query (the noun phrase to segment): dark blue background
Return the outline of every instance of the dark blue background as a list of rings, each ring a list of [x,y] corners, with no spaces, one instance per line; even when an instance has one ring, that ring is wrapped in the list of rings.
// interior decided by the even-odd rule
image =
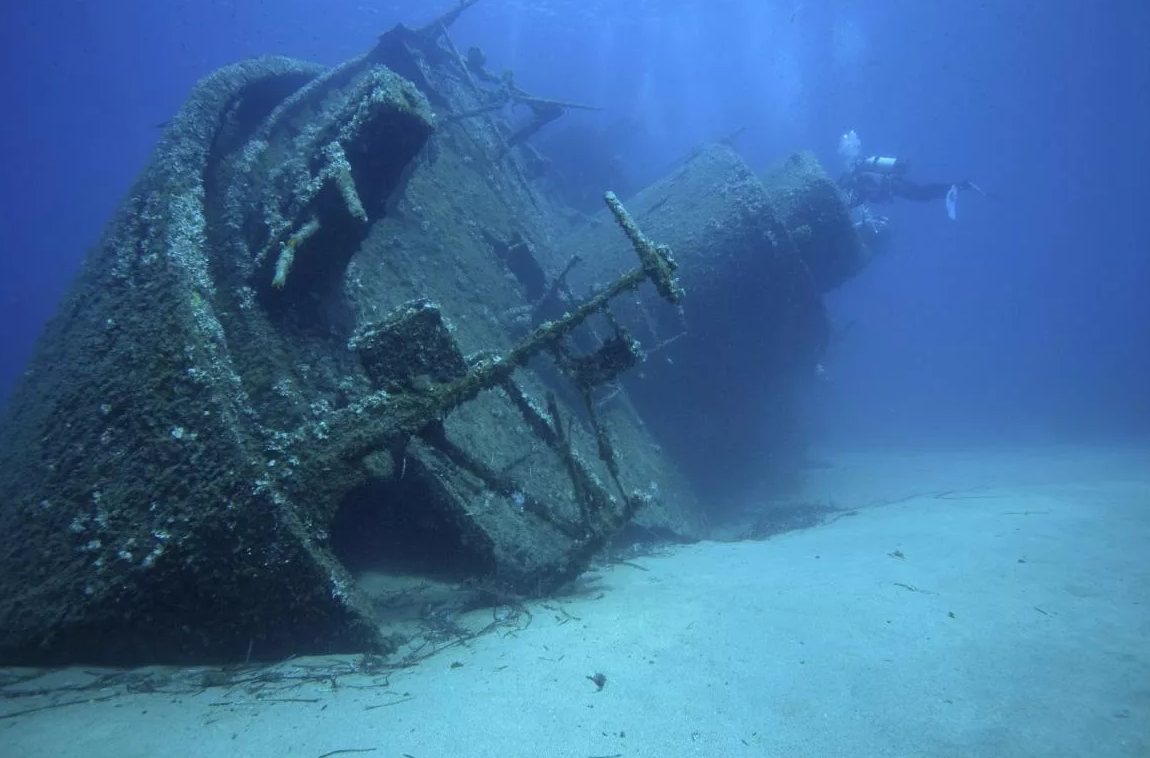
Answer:
[[[837,319],[856,325],[827,363],[830,379],[813,401],[829,437],[895,440],[1080,440],[1150,431],[1150,248],[1145,227],[1150,150],[1149,4],[1143,2],[908,0],[602,2],[481,0],[452,32],[460,45],[482,44],[495,67],[513,66],[522,85],[541,94],[607,106],[604,115],[569,114],[568,119],[636,119],[626,156],[643,179],[698,144],[746,126],[741,148],[752,162],[762,166],[792,148],[813,148],[837,172],[836,142],[844,129],[857,128],[867,150],[907,157],[922,180],[972,178],[1002,198],[961,197],[958,222],[949,223],[940,204],[890,208],[899,230],[894,250],[830,299]],[[449,2],[255,2],[44,1],[4,4],[0,26],[3,56],[0,193],[0,397],[9,393],[46,319],[147,157],[159,131],[199,77],[238,58],[274,53],[332,63],[366,49],[391,23],[426,21]]]

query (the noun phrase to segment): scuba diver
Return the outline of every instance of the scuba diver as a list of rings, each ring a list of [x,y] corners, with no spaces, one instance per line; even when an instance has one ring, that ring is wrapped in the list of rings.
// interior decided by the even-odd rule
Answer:
[[[849,169],[839,180],[838,184],[843,191],[848,205],[852,209],[867,203],[888,203],[898,198],[921,202],[945,199],[948,213],[953,220],[955,216],[958,191],[971,190],[986,195],[980,187],[971,181],[964,181],[949,183],[920,183],[907,178],[909,167],[906,161],[895,158],[872,156],[853,160]]]
[[[896,158],[876,156],[860,157],[861,143],[856,133],[852,130],[841,137],[839,154],[847,161],[848,171],[837,181],[849,208],[854,209],[869,203],[888,203],[898,198],[921,202],[945,199],[948,216],[952,219],[956,218],[957,198],[959,191],[971,190],[983,195],[988,194],[972,181],[945,183],[919,183],[908,178],[909,165],[906,161]]]

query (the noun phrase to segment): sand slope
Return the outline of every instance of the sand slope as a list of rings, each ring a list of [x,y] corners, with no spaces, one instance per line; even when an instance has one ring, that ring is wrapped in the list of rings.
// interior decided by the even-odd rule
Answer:
[[[492,634],[389,677],[389,687],[355,688],[380,679],[352,676],[292,689],[271,703],[237,689],[185,694],[132,694],[0,720],[0,755],[27,758],[318,756],[347,748],[387,757],[718,756],[958,758],[1027,756],[1150,757],[1150,449],[1049,448],[924,454],[901,451],[829,456],[835,467],[814,473],[811,496],[859,511],[818,528],[754,543],[693,545],[598,572],[578,595],[532,606],[533,622],[521,631]],[[47,702],[34,698],[0,700],[0,715]],[[599,671],[608,678],[601,692],[587,677]],[[54,680],[83,677],[79,672],[60,672]]]

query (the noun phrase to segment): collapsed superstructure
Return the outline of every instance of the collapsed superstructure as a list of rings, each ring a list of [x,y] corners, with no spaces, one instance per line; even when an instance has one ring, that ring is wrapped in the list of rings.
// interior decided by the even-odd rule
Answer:
[[[631,523],[664,537],[700,538],[699,484],[684,476],[678,447],[656,441],[675,432],[709,442],[708,408],[722,412],[786,391],[779,378],[810,368],[827,336],[820,295],[860,269],[866,255],[830,182],[811,158],[797,155],[760,180],[728,146],[709,147],[626,203],[608,193],[603,214],[573,228],[537,184],[546,164],[526,140],[572,105],[534,97],[485,70],[481,53],[456,50],[446,31],[465,4],[424,29],[393,28],[369,53],[330,69],[281,58],[256,59],[217,71],[196,85],[45,334],[0,424],[0,657],[6,663],[190,661],[352,650],[387,650],[392,643],[354,576],[362,570],[423,574],[524,595],[547,593],[571,579]],[[678,339],[675,373],[651,362],[643,371],[644,393],[627,392],[647,348]],[[496,110],[511,99],[531,108],[532,122],[513,131]],[[723,444],[740,446],[757,433],[729,413]],[[747,312],[759,313],[754,344],[739,344]]]

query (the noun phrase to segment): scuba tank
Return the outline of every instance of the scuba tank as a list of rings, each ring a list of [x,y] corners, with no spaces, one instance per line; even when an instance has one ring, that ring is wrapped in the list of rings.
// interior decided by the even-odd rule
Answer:
[[[872,156],[860,159],[855,164],[855,170],[882,174],[885,175],[901,175],[906,173],[909,169],[909,165],[907,161],[896,158],[877,156]]]

